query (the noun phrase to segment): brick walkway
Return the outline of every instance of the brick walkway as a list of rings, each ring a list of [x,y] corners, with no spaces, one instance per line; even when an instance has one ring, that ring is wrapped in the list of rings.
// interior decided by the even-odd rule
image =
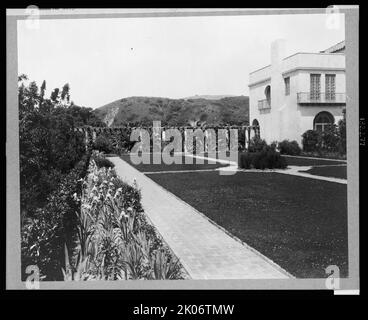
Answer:
[[[237,241],[211,222],[195,209],[162,187],[118,157],[111,157],[110,160],[114,163],[117,174],[125,181],[131,184],[135,180],[141,190],[143,207],[147,215],[193,279],[273,279],[278,278],[283,279],[291,277],[288,273],[253,249]]]

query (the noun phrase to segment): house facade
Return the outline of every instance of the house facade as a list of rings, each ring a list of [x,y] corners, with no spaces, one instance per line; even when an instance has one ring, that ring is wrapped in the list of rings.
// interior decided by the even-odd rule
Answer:
[[[285,58],[285,40],[277,40],[271,44],[271,64],[251,73],[249,77],[249,88],[250,124],[260,126],[260,136],[269,143],[286,139],[295,140],[301,145],[302,134],[309,129],[324,130],[327,124],[336,123],[344,117],[346,97],[345,92],[345,42],[339,43],[332,47],[318,53],[297,53]]]

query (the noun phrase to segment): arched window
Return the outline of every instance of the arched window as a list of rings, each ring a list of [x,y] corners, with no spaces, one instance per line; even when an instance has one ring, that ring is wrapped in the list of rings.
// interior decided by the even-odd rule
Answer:
[[[260,137],[260,130],[259,123],[257,119],[254,119],[252,122],[252,126],[254,126],[254,130],[255,136]]]
[[[333,124],[334,124],[335,120],[332,114],[328,112],[324,111],[319,113],[315,116],[313,124],[314,130],[323,131],[324,131],[326,126]]]
[[[271,100],[271,88],[269,84],[267,87],[266,85],[265,92],[266,99],[269,103]]]

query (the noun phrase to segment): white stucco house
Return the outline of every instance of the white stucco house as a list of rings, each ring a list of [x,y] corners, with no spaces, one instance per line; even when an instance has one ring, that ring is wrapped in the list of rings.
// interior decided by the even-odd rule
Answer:
[[[323,130],[328,123],[336,123],[344,117],[346,99],[345,94],[345,41],[341,42],[327,49],[317,53],[307,53],[299,52],[285,58],[285,40],[277,40],[271,44],[271,64],[249,74],[249,102],[250,124],[260,125],[260,136],[269,143],[286,139],[295,140],[301,145],[302,135],[305,131],[310,129]]]

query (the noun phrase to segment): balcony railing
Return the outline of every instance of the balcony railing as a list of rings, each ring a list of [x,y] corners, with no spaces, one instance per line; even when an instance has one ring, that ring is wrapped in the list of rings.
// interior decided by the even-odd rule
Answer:
[[[259,100],[258,103],[258,108],[259,110],[263,110],[270,109],[271,108],[270,101],[266,99],[262,100]]]
[[[300,104],[345,104],[346,102],[346,97],[345,93],[328,93],[308,92],[299,92],[301,93],[297,93],[297,102]]]

